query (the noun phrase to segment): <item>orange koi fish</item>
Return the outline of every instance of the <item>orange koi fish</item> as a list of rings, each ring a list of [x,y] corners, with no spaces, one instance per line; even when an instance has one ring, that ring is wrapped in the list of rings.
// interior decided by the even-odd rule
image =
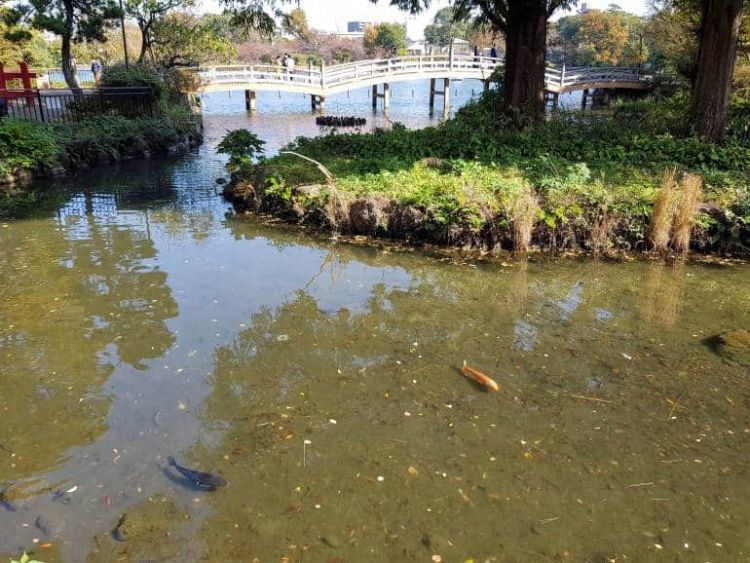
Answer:
[[[467,366],[465,360],[463,366],[461,369],[461,373],[466,377],[475,381],[490,390],[497,392],[500,390],[499,385],[491,378],[485,374],[473,368]]]

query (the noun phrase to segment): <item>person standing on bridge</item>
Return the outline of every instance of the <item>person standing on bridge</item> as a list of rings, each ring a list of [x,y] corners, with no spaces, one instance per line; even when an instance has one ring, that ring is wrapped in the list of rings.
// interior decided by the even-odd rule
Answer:
[[[475,44],[474,50],[475,64],[475,68],[479,68],[480,64],[480,53],[479,46]]]
[[[99,83],[100,79],[101,79],[102,67],[101,63],[97,59],[91,60],[91,65],[90,69],[93,75],[95,83]]]
[[[491,48],[490,55],[490,57],[495,58],[497,58],[498,54],[497,51],[496,46],[494,43]]]
[[[290,81],[294,80],[293,79],[293,74],[295,65],[295,61],[293,57],[287,53],[286,58],[286,62],[287,74]]]

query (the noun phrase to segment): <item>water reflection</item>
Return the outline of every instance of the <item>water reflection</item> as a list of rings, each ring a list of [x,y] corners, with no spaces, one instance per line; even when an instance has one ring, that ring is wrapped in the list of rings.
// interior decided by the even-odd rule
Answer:
[[[749,551],[744,525],[750,515],[743,470],[749,460],[746,425],[750,400],[743,372],[722,362],[701,341],[708,335],[746,326],[750,308],[748,269],[632,263],[510,261],[506,264],[460,264],[424,254],[345,245],[231,216],[214,183],[223,162],[206,147],[190,157],[129,164],[71,180],[64,202],[52,212],[10,222],[0,230],[0,390],[0,483],[10,482],[16,512],[0,511],[0,553],[16,555],[40,542],[54,544],[42,561],[289,559],[367,561],[427,560],[437,553],[447,560],[500,558],[505,561],[652,559],[658,542],[673,560],[742,560]],[[230,484],[212,495],[186,489],[163,474],[164,458],[171,453],[197,467],[220,472]],[[457,371],[463,360],[498,379],[500,395],[483,394]],[[116,542],[110,532],[123,519],[127,542]],[[50,492],[72,490],[61,503]],[[41,516],[48,533],[32,524]]]

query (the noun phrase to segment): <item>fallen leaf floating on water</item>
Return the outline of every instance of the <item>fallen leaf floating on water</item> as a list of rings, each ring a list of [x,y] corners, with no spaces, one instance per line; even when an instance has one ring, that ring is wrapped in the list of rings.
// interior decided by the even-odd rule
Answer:
[[[465,360],[463,366],[461,369],[462,374],[468,378],[473,380],[490,390],[497,392],[499,392],[499,385],[491,378],[485,374],[477,370],[466,365]]]

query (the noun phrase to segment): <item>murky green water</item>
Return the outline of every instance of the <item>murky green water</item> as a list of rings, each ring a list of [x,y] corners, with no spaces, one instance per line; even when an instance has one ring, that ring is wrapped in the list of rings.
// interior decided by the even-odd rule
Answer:
[[[750,559],[750,373],[726,364],[701,341],[713,333],[750,327],[750,266],[713,267],[564,261],[544,263],[458,264],[419,254],[348,246],[230,216],[213,183],[222,166],[206,146],[202,153],[171,162],[136,163],[73,179],[70,190],[34,217],[3,222],[0,234],[0,483],[11,485],[0,508],[0,554],[17,556],[26,548],[43,561],[310,561],[314,562],[467,561],[742,561]],[[221,474],[229,485],[213,493],[193,490],[165,466],[168,454],[188,465]],[[501,393],[487,394],[458,373],[463,360],[497,379]],[[119,521],[122,542],[112,538]]]

